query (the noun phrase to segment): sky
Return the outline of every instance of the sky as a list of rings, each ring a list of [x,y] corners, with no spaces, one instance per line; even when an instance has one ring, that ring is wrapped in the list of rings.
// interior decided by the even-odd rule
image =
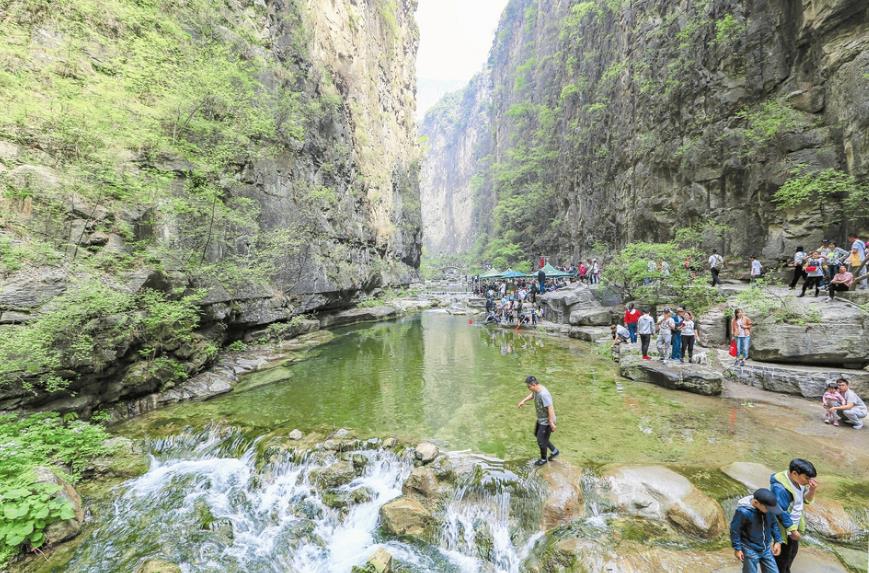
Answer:
[[[417,118],[422,119],[426,112],[445,94],[460,89],[482,68],[488,57],[500,15],[509,0],[419,0],[417,19],[420,31],[420,43],[417,62]]]

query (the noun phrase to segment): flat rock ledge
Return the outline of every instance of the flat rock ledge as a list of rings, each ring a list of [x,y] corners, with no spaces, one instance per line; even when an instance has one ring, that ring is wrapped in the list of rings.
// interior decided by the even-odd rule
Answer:
[[[853,389],[860,395],[865,395],[869,387],[869,372],[862,370],[856,370],[754,362],[750,361],[743,366],[734,366],[731,360],[726,362],[725,373],[738,382],[768,391],[819,399],[824,393],[827,383],[843,377],[849,380]]]
[[[638,356],[626,356],[620,360],[620,376],[636,381],[649,383],[675,390],[680,390],[708,396],[718,395],[722,394],[723,380],[723,375],[717,371],[705,366],[693,364],[684,364],[673,362],[663,362],[656,360],[644,360]]]

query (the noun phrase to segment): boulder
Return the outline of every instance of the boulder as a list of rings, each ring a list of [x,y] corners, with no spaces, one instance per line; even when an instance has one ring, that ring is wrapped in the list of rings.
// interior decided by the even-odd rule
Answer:
[[[559,323],[567,323],[574,305],[585,304],[596,304],[592,293],[587,287],[581,286],[572,288],[568,288],[545,294],[540,296],[539,300],[548,307],[546,315],[549,320]]]
[[[726,305],[718,305],[713,307],[699,317],[697,321],[697,338],[696,343],[704,347],[711,348],[716,348],[725,347],[728,343],[728,319],[725,314]]]
[[[596,342],[601,339],[611,339],[611,332],[609,326],[571,326],[568,332],[568,337],[589,342]]]
[[[437,457],[439,450],[437,446],[428,442],[422,442],[415,447],[415,458],[424,464],[430,463],[432,461]]]
[[[288,435],[289,440],[298,441],[303,439],[304,435],[299,429],[293,429]]]
[[[761,488],[769,488],[770,476],[775,472],[763,464],[752,462],[734,462],[720,469],[723,473],[734,480],[744,485],[751,491]]]
[[[596,306],[576,308],[569,313],[569,323],[574,326],[609,326],[612,322],[611,312],[608,308]]]
[[[439,485],[432,466],[421,466],[414,469],[405,481],[402,488],[403,495],[411,495],[416,494],[426,498],[434,498],[438,496],[439,492]]]
[[[723,510],[717,502],[700,491],[683,476],[662,466],[621,466],[608,469],[603,475],[610,488],[603,493],[611,503],[626,513],[653,520],[668,520],[682,530],[709,538],[713,538],[725,531],[725,520]]]
[[[813,304],[812,307],[820,313],[820,322],[816,324],[794,324],[776,323],[769,319],[760,319],[752,330],[750,357],[759,361],[814,365],[825,365],[858,369],[869,365],[869,314],[849,304],[835,303],[831,304]]]
[[[556,460],[544,466],[538,474],[545,484],[546,488],[543,509],[543,520],[542,525],[544,530],[549,530],[559,526],[567,524],[582,516],[584,512],[583,497],[581,484],[582,470],[564,462]]]
[[[644,360],[640,357],[635,355],[629,355],[622,358],[620,362],[620,375],[631,380],[650,383],[674,390],[681,390],[704,395],[720,395],[722,391],[723,377],[721,373],[703,365],[672,362],[665,363],[658,360]]]
[[[28,311],[40,306],[52,298],[61,294],[66,290],[68,277],[64,271],[59,269],[35,269],[26,274],[20,273],[4,280],[0,289],[0,308],[8,310]]]
[[[416,537],[423,537],[433,524],[434,520],[430,511],[420,502],[413,498],[402,496],[382,505],[380,512],[381,524],[385,531],[394,535]]]
[[[148,560],[141,564],[135,571],[135,573],[181,573],[182,569],[176,564],[161,560],[154,559],[152,560]]]
[[[379,548],[369,558],[366,564],[370,571],[374,573],[392,573],[392,562],[393,558],[390,552],[383,548]]]
[[[205,399],[231,391],[234,383],[237,381],[237,377],[233,371],[228,369],[214,369],[192,377],[180,385],[160,394],[159,399],[160,404],[167,404],[189,400]]]
[[[862,370],[854,370],[794,365],[752,362],[738,367],[729,364],[725,370],[732,378],[742,383],[769,391],[802,396],[808,398],[820,398],[824,393],[827,383],[843,377],[849,380],[852,388],[860,395],[865,395],[869,388],[869,372]]]
[[[149,465],[148,459],[141,446],[132,440],[121,436],[117,436],[104,441],[102,445],[110,451],[107,455],[98,457],[91,461],[86,471],[90,474],[98,476],[135,477],[147,472]]]
[[[54,499],[62,500],[72,507],[74,514],[72,518],[52,523],[44,531],[46,545],[53,545],[70,539],[78,535],[81,530],[84,520],[84,512],[81,498],[73,486],[61,478],[49,467],[41,466],[34,469],[37,483],[52,484],[60,488],[54,495]]]
[[[314,482],[323,487],[337,487],[348,483],[356,477],[356,471],[351,462],[345,460],[341,460],[325,467],[312,470],[311,475]]]

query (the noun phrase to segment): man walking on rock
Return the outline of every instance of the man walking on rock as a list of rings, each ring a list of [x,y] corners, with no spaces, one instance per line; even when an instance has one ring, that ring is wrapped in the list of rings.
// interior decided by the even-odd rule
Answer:
[[[641,342],[641,349],[642,357],[645,361],[650,359],[648,354],[651,337],[653,333],[655,324],[654,320],[649,314],[648,310],[643,310],[642,314],[638,320],[637,329]]]
[[[723,257],[715,250],[714,250],[708,261],[711,274],[711,286],[721,285],[719,277],[720,270],[724,263]]]
[[[538,466],[542,466],[559,455],[559,451],[550,440],[551,434],[556,431],[556,417],[551,394],[544,386],[540,384],[534,376],[528,376],[525,381],[530,394],[518,403],[517,407],[521,408],[527,402],[533,399],[535,403],[536,415],[536,422],[534,432],[540,451],[540,457],[534,464]],[[547,459],[547,449],[552,452]]]

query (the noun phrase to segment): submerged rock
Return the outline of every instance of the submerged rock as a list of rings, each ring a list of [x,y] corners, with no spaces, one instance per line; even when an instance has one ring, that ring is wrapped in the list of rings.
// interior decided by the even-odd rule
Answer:
[[[434,523],[434,519],[430,511],[419,501],[410,497],[402,496],[391,501],[381,507],[380,512],[381,524],[384,530],[390,534],[420,538],[425,536]]]
[[[288,438],[291,440],[296,441],[302,440],[304,438],[304,434],[298,429],[294,429],[288,434]]]
[[[623,357],[620,363],[620,374],[632,380],[650,383],[670,389],[681,390],[704,395],[720,395],[722,391],[723,378],[720,372],[704,366],[693,364],[665,363],[657,360],[643,360],[638,356],[631,355]]]
[[[351,462],[345,460],[341,460],[322,468],[318,468],[311,471],[311,477],[314,482],[323,487],[336,487],[351,482],[356,476],[356,471]]]
[[[416,494],[426,498],[436,498],[440,492],[439,485],[434,470],[429,466],[415,467],[402,487],[402,492],[406,495]]]
[[[139,444],[125,437],[117,436],[103,442],[103,446],[109,450],[108,454],[92,460],[86,470],[87,474],[99,476],[134,477],[144,473],[148,470],[149,464],[148,459]]]
[[[725,520],[722,508],[715,500],[702,493],[686,478],[667,468],[660,466],[622,466],[609,469],[604,476],[610,488],[602,493],[615,506],[626,513],[649,519],[667,520],[683,530],[710,538],[715,537],[725,531]]]
[[[146,561],[136,569],[135,573],[181,573],[182,569],[176,564],[161,560],[155,560]]]
[[[542,468],[538,474],[546,485],[543,512],[543,529],[548,530],[568,523],[582,516],[584,512],[583,497],[581,485],[582,470],[565,462],[553,461]]]

